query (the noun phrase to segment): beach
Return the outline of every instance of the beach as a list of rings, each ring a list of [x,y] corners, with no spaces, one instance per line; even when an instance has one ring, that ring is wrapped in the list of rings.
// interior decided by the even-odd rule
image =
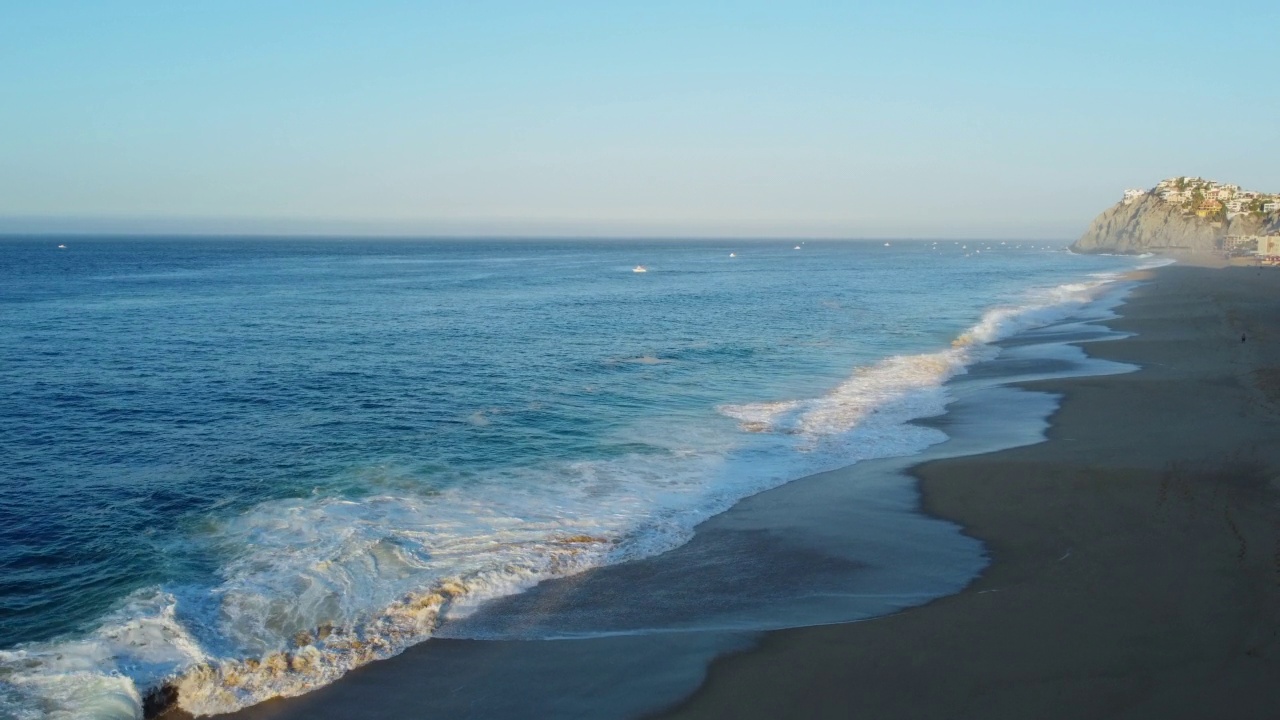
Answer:
[[[662,720],[666,718],[1280,718],[1280,184],[1274,114],[1252,68],[1275,66],[1271,3],[1213,16],[1119,4],[1104,8],[834,3],[581,3],[563,8],[401,2],[372,14],[359,4],[169,7],[159,13],[106,3],[7,3],[0,11],[13,72],[0,148],[0,720]],[[1233,116],[1204,112],[1206,90]]]
[[[189,507],[167,522],[158,504],[143,546],[187,559],[151,567],[90,631],[0,651],[9,679],[0,700],[33,718],[46,707],[117,718],[235,713],[245,720],[443,715],[491,719],[692,716],[1037,716],[1214,714],[1214,703],[1274,705],[1267,682],[1280,569],[1275,493],[1278,299],[1272,269],[993,248],[971,263],[962,245],[812,245],[801,259],[772,248],[740,265],[717,246],[656,245],[647,252],[667,259],[639,282],[613,246],[317,246],[298,242],[278,259],[244,265],[240,282],[282,288],[310,263],[325,268],[329,295],[380,309],[367,281],[400,267],[399,301],[447,303],[465,312],[414,315],[421,332],[383,334],[386,352],[365,353],[365,339],[301,312],[288,292],[270,302],[297,332],[328,328],[317,342],[285,344],[320,357],[339,347],[344,371],[317,375],[311,362],[279,367],[254,410],[217,384],[192,409],[166,406],[167,393],[136,393],[138,352],[110,348],[92,363],[118,372],[78,395],[34,395],[69,412],[25,415],[52,434],[71,416],[92,420],[69,438],[88,445],[119,429],[118,412],[98,413],[101,396],[137,410],[115,464],[83,463],[85,474],[122,473],[124,493],[182,489]],[[181,259],[202,269],[140,277],[160,314],[140,345],[168,349],[171,324],[225,333],[228,312],[276,337],[239,288],[211,280],[223,254],[257,258],[256,248],[213,243],[159,253],[155,269]],[[406,377],[389,357],[427,357],[488,307],[506,307],[504,333],[569,364],[528,365],[529,352],[489,353],[494,368],[468,381],[453,349]],[[73,339],[131,319],[138,289],[127,285],[88,322],[35,302],[18,325],[35,332],[55,314]],[[701,325],[698,340],[641,323],[648,340],[623,331],[634,309]],[[547,302],[583,303],[605,312],[553,331],[537,321]],[[166,386],[183,387],[211,358],[181,351],[156,369]],[[418,264],[454,259],[458,287],[420,288]],[[252,335],[249,349],[230,349],[226,362],[273,361],[280,342]],[[249,442],[241,475],[223,473],[224,430]],[[92,248],[108,265],[134,262],[139,247],[106,241]],[[57,588],[89,614],[112,599],[80,592],[71,575]],[[35,524],[78,518],[73,506],[47,518],[36,495],[24,498]],[[171,476],[172,448],[198,459],[186,476]],[[112,291],[97,274],[74,286],[85,296]],[[701,274],[698,294],[670,293],[689,284],[677,263]],[[35,613],[10,633],[52,632]],[[40,333],[47,353],[84,345]],[[527,389],[559,382],[551,407]],[[524,305],[508,308],[511,283],[526,282]],[[555,355],[568,328],[577,335],[575,354]],[[454,453],[451,467],[421,464],[436,451]],[[460,334],[478,350],[494,349],[489,336]],[[315,444],[314,427],[336,428],[333,443]],[[946,292],[926,292],[932,276],[951,278]],[[32,445],[33,466],[60,446]],[[738,306],[741,322],[721,323],[723,306]],[[277,392],[295,386],[325,389],[316,395]],[[70,490],[76,474],[52,475]],[[173,446],[146,438],[169,432]]]
[[[1280,705],[1280,647],[1276,639],[1280,624],[1280,426],[1276,409],[1280,398],[1280,278],[1270,269],[1172,266],[1154,270],[1108,325],[1135,335],[1124,340],[1088,345],[1089,354],[1141,366],[1136,373],[1031,384],[1064,396],[1045,443],[989,454],[928,463],[917,468],[927,512],[954,520],[988,546],[993,563],[966,591],[899,614],[868,622],[770,632],[753,650],[717,660],[700,690],[662,718],[891,717],[898,718],[1275,717]]]
[[[1057,398],[1008,386],[1010,382],[1125,371],[1069,344],[1118,336],[1103,326],[1129,285],[1121,277],[1157,259],[1077,254],[1014,242],[810,242],[799,252],[771,241],[555,242],[144,240],[95,237],[62,251],[34,240],[13,243],[17,256],[0,346],[7,434],[24,453],[10,471],[1,565],[27,568],[0,591],[12,612],[0,624],[0,715],[142,718],[172,708],[210,716],[244,709],[340,717],[402,708],[475,717],[637,717],[673,706],[696,691],[713,659],[752,646],[763,632],[887,616],[962,591],[988,564],[986,548],[956,523],[920,512],[919,484],[906,470],[923,461],[1039,443]],[[130,332],[129,344],[100,342]],[[650,272],[631,272],[639,256]]]
[[[754,633],[694,632],[541,642],[433,640],[297,699],[267,702],[239,714],[252,719],[307,717],[415,717],[431,711],[471,717],[837,718],[1274,717],[1279,701],[1276,631],[1280,624],[1280,528],[1276,402],[1280,347],[1274,322],[1280,301],[1274,273],[1250,268],[1204,268],[1184,264],[1147,271],[1110,326],[1133,336],[1085,345],[1090,356],[1140,366],[1136,372],[1023,383],[1027,390],[1062,396],[1043,443],[1005,437],[1013,449],[973,454],[982,444],[952,450],[965,455],[901,466],[917,478],[924,513],[956,522],[986,546],[992,563],[963,591],[905,611],[864,621]],[[802,480],[751,498],[703,527],[691,547],[722,529],[761,517],[774,524],[799,509],[858,507],[839,493],[887,471],[893,460],[867,462]],[[591,579],[566,581],[541,597],[553,613],[573,604],[574,591],[591,593]],[[952,424],[981,423],[982,408],[958,403],[946,416]],[[818,523],[853,528],[867,518],[826,515]],[[667,697],[668,711],[652,712]]]

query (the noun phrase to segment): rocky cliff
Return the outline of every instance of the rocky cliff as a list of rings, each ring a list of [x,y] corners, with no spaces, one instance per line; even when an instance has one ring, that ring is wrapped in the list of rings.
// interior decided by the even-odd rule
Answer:
[[[1280,232],[1280,213],[1261,214],[1251,213],[1237,215],[1229,220],[1210,221],[1189,212],[1181,205],[1164,201],[1154,194],[1147,194],[1129,203],[1118,203],[1096,217],[1087,231],[1070,247],[1074,252],[1135,254],[1170,251],[1198,253],[1214,253],[1218,240],[1227,235],[1254,235]]]

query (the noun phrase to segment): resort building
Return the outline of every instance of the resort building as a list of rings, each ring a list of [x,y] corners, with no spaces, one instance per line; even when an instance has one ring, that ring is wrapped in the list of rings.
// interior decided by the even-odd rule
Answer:
[[[1218,242],[1218,248],[1228,256],[1234,256],[1254,254],[1258,251],[1259,243],[1259,236],[1251,235],[1227,235]]]
[[[1124,203],[1128,204],[1145,194],[1151,194],[1166,202],[1181,206],[1184,212],[1193,212],[1200,217],[1216,219],[1225,213],[1227,218],[1248,213],[1280,213],[1280,194],[1262,193],[1242,189],[1239,185],[1221,183],[1197,177],[1177,177],[1164,179],[1149,191],[1124,190]]]
[[[1265,265],[1280,265],[1280,235],[1268,235],[1258,237],[1255,251],[1259,261]]]
[[[1147,191],[1142,189],[1126,189],[1123,194],[1123,202],[1126,206],[1139,199],[1147,194]]]
[[[1206,199],[1198,206],[1195,212],[1198,217],[1205,218],[1221,213],[1224,209],[1223,204],[1215,199]]]

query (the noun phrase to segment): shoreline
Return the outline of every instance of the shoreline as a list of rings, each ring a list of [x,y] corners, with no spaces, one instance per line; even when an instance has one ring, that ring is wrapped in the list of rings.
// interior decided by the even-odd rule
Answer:
[[[659,556],[546,582],[524,593],[494,601],[480,627],[464,619],[462,634],[444,634],[392,658],[357,669],[335,683],[293,698],[268,700],[227,717],[241,718],[342,717],[358,712],[383,717],[411,716],[427,711],[472,717],[526,717],[533,706],[545,717],[644,717],[694,692],[714,659],[750,648],[762,634],[778,627],[821,626],[874,619],[936,602],[968,587],[988,564],[986,551],[956,524],[922,510],[918,482],[908,470],[930,459],[964,456],[1043,442],[1043,431],[1059,401],[1051,394],[1014,389],[1017,379],[1103,375],[1130,369],[1087,357],[1074,343],[1113,340],[1123,336],[1104,326],[1112,321],[1092,312],[1011,338],[998,359],[981,361],[949,383],[954,394],[945,414],[914,422],[944,430],[950,439],[918,454],[870,460],[805,477],[739,501],[732,510],[703,522],[691,543]],[[716,610],[689,625],[664,603],[688,591],[712,601]],[[599,633],[602,603],[660,624],[612,633]],[[780,593],[769,608],[723,615],[727,594],[748,585],[753,597]],[[635,587],[649,587],[643,609],[624,600]],[[597,634],[573,637],[573,617],[584,618]],[[524,707],[478,695],[523,697]],[[501,640],[481,640],[492,621]],[[560,669],[556,677],[546,677],[547,665]],[[1124,293],[1127,277],[1110,292]],[[617,686],[606,693],[597,690],[603,683]],[[631,656],[648,658],[637,666]]]
[[[1273,717],[1280,698],[1274,679],[1280,669],[1280,442],[1280,332],[1280,285],[1272,274],[1250,268],[1173,265],[1150,271],[1152,280],[1132,292],[1107,326],[1131,337],[1087,346],[1091,357],[1139,365],[1134,373],[1015,383],[1019,387],[1061,395],[1044,443],[972,456],[926,461],[911,469],[920,482],[922,512],[957,523],[987,546],[992,562],[964,591],[893,615],[848,624],[770,631],[752,649],[716,659],[698,692],[655,718],[898,717],[1214,717]]]

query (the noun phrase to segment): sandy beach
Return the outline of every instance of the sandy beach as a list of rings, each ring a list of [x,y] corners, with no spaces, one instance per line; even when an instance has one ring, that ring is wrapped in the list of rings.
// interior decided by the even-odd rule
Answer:
[[[702,688],[663,718],[1273,718],[1280,714],[1280,509],[1280,275],[1271,269],[1174,266],[1154,270],[1109,326],[1136,334],[1131,339],[1088,345],[1090,355],[1140,365],[1138,373],[1032,384],[1064,396],[1044,444],[917,466],[927,512],[955,520],[987,545],[994,563],[967,591],[890,617],[858,623],[771,632],[752,650],[715,661]]]

